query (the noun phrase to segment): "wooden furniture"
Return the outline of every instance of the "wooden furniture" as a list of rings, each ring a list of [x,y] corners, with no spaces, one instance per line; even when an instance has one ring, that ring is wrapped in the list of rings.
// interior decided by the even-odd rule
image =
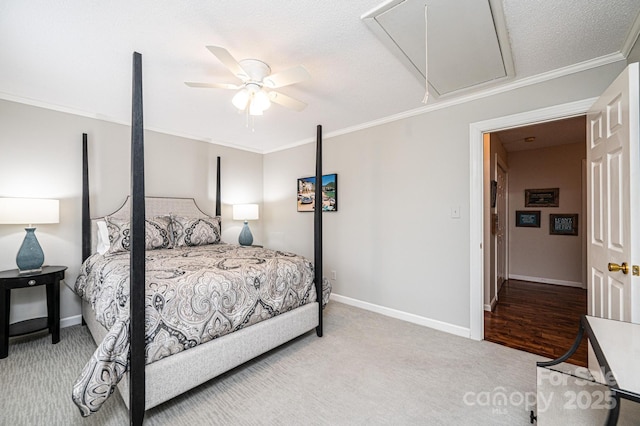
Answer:
[[[549,420],[555,424],[604,424],[608,425],[625,424],[636,424],[640,417],[640,324],[636,324],[588,316],[582,316],[577,337],[571,349],[564,355],[556,360],[537,363],[538,373],[538,398],[537,415],[531,411],[531,421],[537,420],[539,425],[549,424]],[[579,367],[574,369],[564,363],[576,350],[584,337],[588,338],[596,365],[591,365],[589,370]]]
[[[10,336],[17,336],[48,329],[52,337],[52,344],[58,343],[60,339],[60,332],[59,318],[60,314],[59,303],[60,294],[59,289],[60,281],[64,279],[66,266],[44,266],[41,272],[21,275],[17,269],[2,271],[0,273],[0,325],[0,359],[8,357],[8,341]],[[9,325],[11,289],[36,287],[46,284],[47,304],[47,317],[35,318]]]
[[[322,310],[322,209],[316,209],[314,216],[314,281],[317,297],[317,301],[209,342],[184,352],[147,365],[145,355],[145,210],[141,56],[137,51],[133,56],[133,85],[132,108],[131,159],[132,163],[130,217],[131,229],[130,260],[130,356],[128,372],[118,387],[129,410],[130,424],[141,425],[146,410],[204,382],[232,368],[311,330],[315,330],[318,337],[323,335]],[[83,137],[83,261],[91,254],[91,224],[89,204],[87,138],[86,133]],[[317,125],[316,164],[316,182],[322,182],[322,127]],[[197,363],[208,369],[206,374],[188,374],[175,368],[167,368],[178,364],[191,367]],[[220,185],[220,159],[218,156],[216,208],[216,216],[220,216],[221,208]],[[85,318],[96,340],[104,330],[95,320]],[[316,199],[322,199],[322,185],[316,185]],[[159,384],[165,381],[173,384],[170,390]]]

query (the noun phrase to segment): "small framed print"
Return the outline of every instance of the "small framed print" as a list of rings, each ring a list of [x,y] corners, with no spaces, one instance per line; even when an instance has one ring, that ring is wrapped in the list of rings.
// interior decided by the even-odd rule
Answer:
[[[549,214],[550,228],[550,234],[555,235],[572,235],[574,236],[578,235],[578,214]]]
[[[525,207],[559,207],[559,188],[548,188],[546,189],[525,189]]]
[[[315,191],[316,179],[314,175],[313,177],[297,178],[297,212],[313,212],[315,208]],[[338,209],[337,197],[338,193],[338,186],[337,174],[322,175],[322,202],[321,204],[323,212],[336,212]]]
[[[535,227],[540,228],[540,223],[541,211],[516,211],[516,227]]]

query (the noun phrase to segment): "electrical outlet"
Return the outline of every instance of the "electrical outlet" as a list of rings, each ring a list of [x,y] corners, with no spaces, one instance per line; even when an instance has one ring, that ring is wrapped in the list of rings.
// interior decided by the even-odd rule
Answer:
[[[332,270],[331,273],[331,278],[332,280],[336,280],[337,279],[337,275],[335,270]]]

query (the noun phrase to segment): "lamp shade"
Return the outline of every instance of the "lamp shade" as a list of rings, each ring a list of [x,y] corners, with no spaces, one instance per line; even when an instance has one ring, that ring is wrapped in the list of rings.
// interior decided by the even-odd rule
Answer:
[[[258,204],[241,204],[237,205],[233,205],[233,220],[255,220],[259,219],[259,208]]]
[[[59,223],[59,200],[49,199],[10,198],[9,198],[0,198],[0,224],[46,224]]]

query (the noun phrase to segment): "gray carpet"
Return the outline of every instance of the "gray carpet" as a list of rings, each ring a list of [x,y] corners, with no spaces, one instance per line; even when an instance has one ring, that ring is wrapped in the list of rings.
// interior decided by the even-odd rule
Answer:
[[[526,401],[536,390],[535,362],[543,358],[488,342],[478,342],[386,317],[332,301],[325,310],[325,336],[321,339],[309,333],[275,350],[146,413],[144,425],[375,425],[379,424],[464,425],[528,425],[530,420]],[[95,348],[92,338],[85,327],[75,326],[61,330],[61,343],[51,346],[50,337],[42,334],[11,339],[8,358],[0,360],[0,424],[13,426],[30,425],[124,425],[128,423],[128,413],[118,394],[114,394],[98,413],[86,419],[81,417],[70,397],[72,383]],[[492,405],[493,397],[504,394],[512,401],[505,405]]]

